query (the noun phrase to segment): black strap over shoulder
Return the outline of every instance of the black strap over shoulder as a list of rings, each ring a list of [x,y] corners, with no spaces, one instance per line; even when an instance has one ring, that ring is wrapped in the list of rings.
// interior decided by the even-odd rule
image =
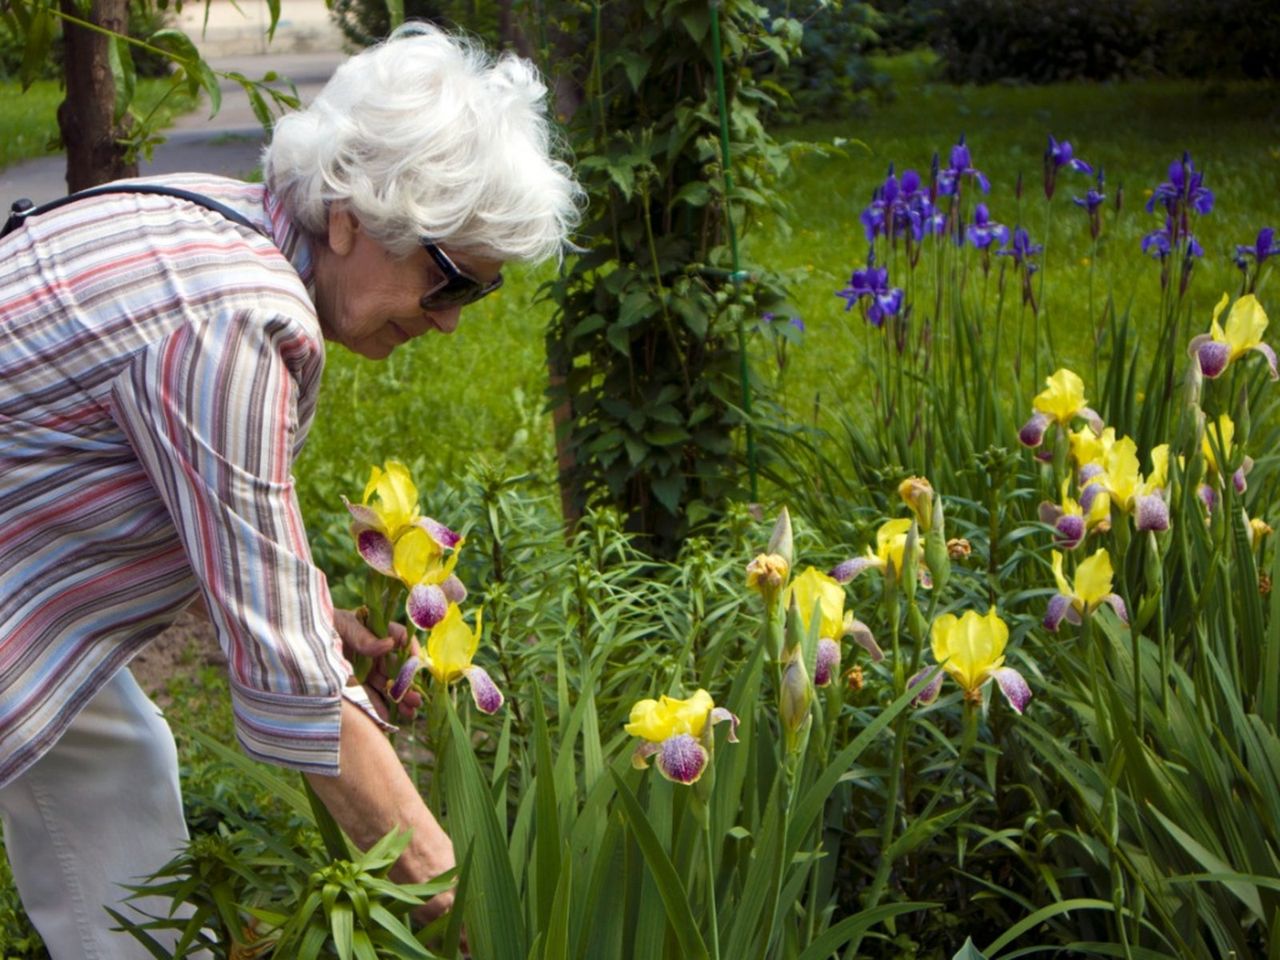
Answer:
[[[42,214],[82,199],[106,194],[121,193],[132,193],[171,196],[209,209],[238,224],[256,232],[261,232],[258,227],[239,212],[224,204],[207,196],[190,191],[156,184],[137,183],[133,184],[110,184],[81,191],[38,206],[33,205],[29,199],[21,199],[13,202],[9,216],[0,232],[2,238],[22,226],[28,218]]]

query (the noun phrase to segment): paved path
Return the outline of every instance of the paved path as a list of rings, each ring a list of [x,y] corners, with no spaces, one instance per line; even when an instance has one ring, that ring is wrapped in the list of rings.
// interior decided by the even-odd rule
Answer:
[[[269,53],[256,52],[263,44],[258,22],[250,16],[243,25],[227,24],[229,6],[225,0],[212,4],[205,54],[215,71],[238,72],[252,79],[260,79],[270,70],[293,81],[304,104],[311,100],[347,55],[339,50],[336,35],[317,24],[313,7],[324,5],[293,0],[293,9],[300,12],[295,22],[282,19]],[[192,171],[238,176],[249,174],[258,166],[264,135],[241,87],[232,81],[222,82],[223,102],[219,113],[210,119],[207,103],[179,119],[166,134],[167,141],[155,148],[152,161],[140,163],[140,174]],[[14,198],[27,197],[38,203],[66,195],[65,155],[59,154],[36,159],[0,170],[0,209],[6,210]],[[198,44],[202,44],[200,24],[183,24]],[[187,4],[187,8],[204,10],[202,3]],[[290,0],[283,0],[282,10],[290,10]],[[252,4],[241,5],[252,14]]]

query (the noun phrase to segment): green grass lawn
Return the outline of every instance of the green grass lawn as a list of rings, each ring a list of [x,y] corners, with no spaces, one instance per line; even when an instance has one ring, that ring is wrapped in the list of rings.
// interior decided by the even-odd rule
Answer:
[[[0,84],[0,169],[28,159],[59,152],[56,111],[65,96],[59,81],[38,80],[25,92],[17,80],[1,79]],[[185,88],[174,90],[172,83],[165,79],[141,79],[138,83],[135,107],[144,117],[158,106],[161,129],[171,123],[171,118],[194,108],[195,101],[185,93]]]

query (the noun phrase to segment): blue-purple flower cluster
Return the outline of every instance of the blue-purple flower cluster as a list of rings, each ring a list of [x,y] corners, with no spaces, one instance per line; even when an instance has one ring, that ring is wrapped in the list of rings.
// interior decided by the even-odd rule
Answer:
[[[901,308],[904,294],[902,288],[891,288],[888,283],[888,268],[875,267],[873,262],[865,269],[853,271],[848,286],[835,294],[846,299],[846,312],[864,300],[865,318],[875,326],[881,327],[888,316],[896,316]]]

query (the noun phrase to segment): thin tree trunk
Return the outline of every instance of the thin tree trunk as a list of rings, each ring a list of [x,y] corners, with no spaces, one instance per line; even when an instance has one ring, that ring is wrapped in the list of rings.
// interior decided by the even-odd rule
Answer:
[[[137,160],[127,160],[125,149],[118,141],[128,127],[128,116],[120,125],[114,121],[115,87],[108,59],[108,39],[100,33],[69,23],[64,23],[66,97],[58,110],[58,122],[67,157],[66,179],[69,193],[114,180],[138,175]],[[128,0],[92,0],[86,20],[123,35],[128,27]],[[74,0],[62,0],[62,8],[68,15],[80,18],[85,16]]]

